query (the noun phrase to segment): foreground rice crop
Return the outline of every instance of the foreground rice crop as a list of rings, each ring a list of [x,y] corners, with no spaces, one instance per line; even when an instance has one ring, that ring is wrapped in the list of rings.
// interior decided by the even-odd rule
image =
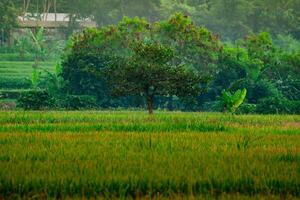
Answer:
[[[133,197],[137,198],[150,197],[158,198],[211,197],[221,197],[225,199],[242,198],[256,198],[265,197],[295,199],[300,197],[300,116],[238,116],[204,113],[158,113],[151,117],[142,112],[87,112],[0,112],[0,198],[66,198],[99,197],[106,198]]]

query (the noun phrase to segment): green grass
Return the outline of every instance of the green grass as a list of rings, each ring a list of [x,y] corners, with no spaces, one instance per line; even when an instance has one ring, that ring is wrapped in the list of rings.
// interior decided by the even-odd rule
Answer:
[[[244,199],[253,198],[296,199],[300,197],[300,116],[237,116],[207,113],[167,113],[160,112],[153,116],[149,116],[144,112],[99,112],[88,111],[84,112],[0,112],[0,198],[80,198],[84,197],[121,198],[125,197],[132,198],[183,198],[194,197],[232,199]]]

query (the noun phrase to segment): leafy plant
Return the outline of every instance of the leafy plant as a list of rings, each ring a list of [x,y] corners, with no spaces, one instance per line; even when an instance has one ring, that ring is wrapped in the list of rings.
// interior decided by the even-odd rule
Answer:
[[[296,110],[295,106],[294,108],[292,102],[282,95],[277,95],[270,97],[261,99],[258,101],[257,110],[259,113],[266,114],[282,114],[293,113],[293,110]]]
[[[245,100],[247,94],[247,90],[245,89],[241,90],[237,90],[233,95],[230,91],[223,91],[222,93],[222,97],[221,99],[223,103],[224,107],[224,111],[227,112],[235,113],[240,106],[242,105]]]
[[[238,140],[236,146],[237,144],[237,149],[239,150],[243,150],[245,151],[249,149],[251,145],[255,144],[253,143],[260,140],[264,137],[260,136],[262,137],[252,137],[248,135],[245,135]]]
[[[39,73],[37,69],[35,68],[33,68],[32,77],[31,82],[32,80],[32,86],[35,88],[37,88],[39,81],[40,74]]]
[[[28,91],[21,94],[17,101],[17,106],[26,110],[37,110],[48,109],[53,107],[55,102],[51,95],[46,91],[44,90],[34,90],[32,91]]]

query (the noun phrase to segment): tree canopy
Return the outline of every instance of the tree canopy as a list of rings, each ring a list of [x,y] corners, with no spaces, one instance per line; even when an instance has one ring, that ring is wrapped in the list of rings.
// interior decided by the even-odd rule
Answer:
[[[71,44],[67,50],[63,64],[63,76],[69,83],[70,87],[74,93],[87,92],[96,92],[96,95],[108,93],[108,91],[99,86],[109,83],[110,89],[112,93],[118,96],[143,95],[146,99],[149,112],[152,113],[154,97],[173,95],[186,97],[196,95],[203,90],[202,86],[208,79],[211,75],[217,71],[215,65],[218,60],[218,52],[222,49],[217,37],[204,28],[200,28],[193,24],[190,18],[179,14],[172,16],[169,20],[156,22],[152,24],[142,19],[136,18],[125,18],[116,26],[110,26],[97,29],[89,29],[80,34],[75,35],[70,42]],[[98,87],[95,91],[94,89],[98,83]]]
[[[11,29],[17,27],[17,19],[18,13],[16,8],[11,0],[1,0],[0,3],[0,41],[4,41],[7,40],[7,37]]]

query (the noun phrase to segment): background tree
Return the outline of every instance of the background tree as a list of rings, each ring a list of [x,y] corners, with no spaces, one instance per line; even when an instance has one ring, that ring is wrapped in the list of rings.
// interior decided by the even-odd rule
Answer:
[[[17,27],[18,25],[17,21],[18,11],[15,7],[12,0],[1,0],[0,3],[0,41],[1,43],[7,41],[10,34],[10,32],[12,29]]]
[[[132,45],[133,55],[127,59],[123,60],[115,66],[108,68],[108,80],[111,84],[113,93],[118,96],[140,94],[145,97],[147,104],[147,108],[150,114],[153,114],[154,104],[154,96],[160,96],[172,95],[183,96],[190,96],[197,95],[200,91],[200,84],[201,80],[200,76],[196,71],[183,66],[175,66],[170,63],[174,57],[172,49],[158,43],[146,42],[138,42]]]
[[[279,34],[289,34],[298,40],[300,37],[299,21],[300,13],[300,4],[299,0],[289,0],[285,1],[279,0],[190,0],[153,0],[149,1],[145,0],[56,0],[14,0],[15,5],[21,10],[25,7],[28,12],[41,13],[46,11],[55,12],[69,13],[73,22],[82,17],[93,17],[99,26],[104,26],[110,24],[117,24],[125,15],[131,17],[143,17],[151,22],[157,21],[166,18],[174,13],[179,12],[191,17],[197,25],[206,27],[221,36],[223,41],[228,40],[233,41],[252,33],[256,34],[262,31],[269,31],[273,37]]]
[[[97,29],[90,29],[74,36],[66,53],[63,65],[63,76],[68,82],[70,90],[74,93],[107,94],[107,89],[111,89],[120,96],[121,94],[126,95],[130,95],[126,88],[132,90],[132,95],[142,95],[148,99],[148,108],[153,108],[153,100],[154,96],[174,95],[187,97],[192,96],[193,90],[201,86],[202,80],[207,80],[208,75],[218,58],[217,55],[221,47],[216,37],[207,30],[195,26],[188,17],[177,14],[172,17],[168,20],[150,24],[145,20],[137,18],[125,18],[116,26],[110,26]],[[110,84],[103,83],[103,74],[106,68],[110,69],[111,65],[113,67],[111,71],[115,78],[110,78]],[[172,49],[173,55],[169,60],[164,58],[167,54],[166,47]],[[142,84],[141,78],[144,78],[145,84],[137,86],[137,80]],[[135,44],[139,44],[145,49],[139,49]],[[129,87],[134,85],[138,88],[133,89]],[[196,80],[198,81],[198,86],[194,85]],[[132,79],[135,73],[136,79]],[[197,76],[201,74],[201,80]],[[121,81],[122,79],[124,87],[122,87]],[[153,45],[147,46],[148,42]],[[121,91],[116,92],[118,87]],[[151,88],[156,90],[151,92]],[[155,57],[160,58],[156,61]],[[115,88],[108,88],[112,86]]]

